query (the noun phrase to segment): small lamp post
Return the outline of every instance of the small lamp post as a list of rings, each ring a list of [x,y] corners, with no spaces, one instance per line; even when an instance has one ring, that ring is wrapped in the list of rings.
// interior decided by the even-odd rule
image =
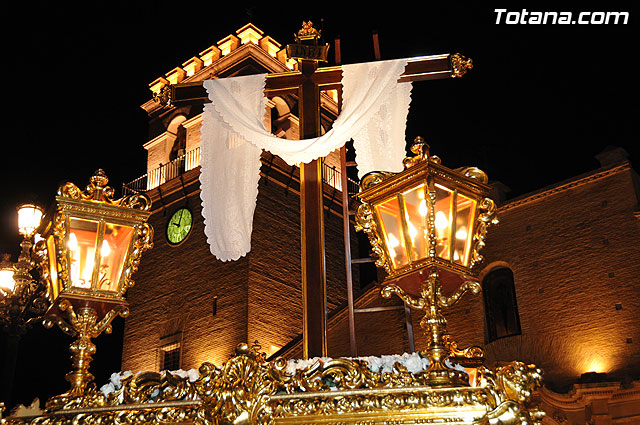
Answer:
[[[17,263],[11,263],[9,254],[5,254],[0,264],[0,325],[6,332],[5,360],[0,376],[0,400],[9,401],[12,394],[19,343],[22,336],[32,324],[40,320],[48,306],[43,285],[33,278],[30,272],[33,268],[31,251],[35,231],[38,227],[43,214],[42,208],[31,204],[26,204],[18,207],[17,211],[18,219],[18,231],[22,235],[21,250]]]
[[[470,356],[481,354],[481,349],[473,347],[465,352],[459,350],[446,331],[446,322],[440,309],[453,305],[468,289],[477,294],[481,289],[472,267],[483,261],[478,252],[483,246],[488,225],[497,223],[495,203],[488,197],[487,175],[475,167],[452,170],[441,165],[438,157],[430,156],[428,147],[422,138],[416,138],[411,150],[416,156],[404,160],[405,170],[399,173],[375,172],[367,174],[361,181],[362,190],[358,195],[363,203],[358,209],[356,216],[357,229],[367,233],[377,258],[376,264],[386,270],[388,276],[383,283],[382,296],[389,297],[396,293],[411,307],[426,311],[421,324],[429,341],[425,355],[431,361],[427,372],[431,385],[442,386],[468,384],[468,378],[462,373],[448,366],[445,361],[452,355],[464,354]]]
[[[26,330],[28,325],[40,318],[46,309],[46,301],[43,297],[43,289],[30,273],[33,267],[31,252],[35,231],[38,227],[43,214],[42,209],[32,204],[26,204],[18,207],[18,229],[23,238],[20,244],[21,250],[17,263],[11,263],[9,255],[5,255],[0,265],[0,324],[7,328],[10,334],[21,336]]]
[[[145,194],[137,194],[124,197],[117,201],[112,200],[113,190],[107,186],[108,179],[102,170],[98,170],[90,179],[90,183],[83,192],[71,182],[61,186],[56,197],[56,207],[46,223],[42,234],[44,239],[37,244],[37,250],[42,278],[46,283],[48,296],[52,304],[45,316],[44,323],[47,328],[55,323],[66,333],[77,338],[70,347],[73,370],[65,376],[72,386],[68,392],[52,399],[46,405],[50,409],[73,405],[82,405],[84,399],[96,394],[95,386],[87,387],[94,379],[88,370],[92,355],[96,349],[91,340],[102,332],[111,333],[111,321],[117,315],[127,317],[128,309],[124,296],[127,288],[133,285],[132,274],[137,270],[142,252],[152,247],[153,229],[146,221],[149,215],[150,200]]]

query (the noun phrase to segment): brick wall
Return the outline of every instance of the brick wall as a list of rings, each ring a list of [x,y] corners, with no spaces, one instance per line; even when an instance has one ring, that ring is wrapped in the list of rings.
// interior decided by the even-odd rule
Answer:
[[[639,208],[633,184],[633,172],[627,164],[610,170],[598,170],[591,176],[560,187],[529,196],[523,200],[508,203],[499,209],[500,224],[490,229],[484,254],[486,270],[497,264],[506,264],[513,270],[522,334],[497,340],[485,346],[488,362],[518,360],[535,363],[544,369],[547,383],[560,389],[561,383],[574,382],[583,373],[591,371],[606,372],[620,380],[625,374],[638,378],[640,371],[640,321],[640,224],[634,213]],[[482,296],[467,295],[445,314],[449,322],[448,330],[461,346],[484,345],[484,309]]]
[[[210,254],[204,233],[204,226],[200,215],[201,207],[198,193],[188,196],[188,205],[194,213],[194,226],[189,237],[180,245],[174,247],[168,244],[165,234],[166,223],[177,206],[183,206],[184,202],[154,212],[149,219],[155,230],[153,249],[143,255],[139,271],[135,274],[136,285],[127,292],[131,313],[125,322],[125,337],[123,351],[123,370],[155,370],[160,366],[156,357],[161,338],[177,331],[183,331],[183,366],[196,367],[205,360],[221,363],[226,360],[237,342],[247,338],[246,324],[238,317],[247,317],[247,292],[248,260],[244,258],[234,263],[224,263],[217,260]],[[213,316],[213,296],[217,296],[217,315]]]
[[[220,364],[226,361],[238,343],[258,341],[266,352],[271,354],[299,335],[302,328],[300,248],[300,205],[295,175],[291,187],[286,189],[272,180],[261,178],[252,236],[252,249],[248,255],[235,262],[220,262],[210,253],[204,232],[197,181],[197,170],[187,173],[187,203],[194,215],[194,227],[185,242],[177,246],[169,246],[165,234],[166,224],[175,210],[185,204],[184,192],[178,185],[171,190],[171,182],[152,192],[155,209],[150,219],[155,232],[153,249],[144,254],[139,272],[135,275],[136,285],[128,291],[131,314],[126,320],[123,355],[123,370],[151,370],[160,368],[158,353],[162,337],[182,330],[183,368],[199,367],[204,360]],[[325,224],[328,312],[344,305],[346,298],[342,218],[327,210],[325,214]],[[217,296],[217,314],[213,315],[213,298]],[[357,269],[354,277],[358,283]]]

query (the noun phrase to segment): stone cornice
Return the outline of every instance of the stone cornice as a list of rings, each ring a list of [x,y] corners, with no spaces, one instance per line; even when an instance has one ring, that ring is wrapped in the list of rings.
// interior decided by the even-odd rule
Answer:
[[[505,211],[558,194],[592,182],[606,178],[612,175],[626,171],[631,170],[631,166],[630,162],[626,161],[609,168],[603,169],[599,169],[594,171],[558,184],[523,196],[507,202],[499,207],[498,211],[501,212]]]

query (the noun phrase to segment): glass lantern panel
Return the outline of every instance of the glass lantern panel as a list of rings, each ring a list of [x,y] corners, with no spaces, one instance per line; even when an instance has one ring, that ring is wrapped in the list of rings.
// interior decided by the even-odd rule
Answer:
[[[98,281],[98,290],[117,292],[120,288],[119,287],[120,278],[129,248],[130,243],[133,232],[133,228],[129,226],[119,225],[107,223],[105,226],[104,236],[100,248],[100,265]]]
[[[469,253],[471,245],[472,232],[473,228],[473,220],[475,215],[476,201],[458,192],[457,199],[456,230],[454,240],[454,262],[464,266],[468,266]]]
[[[399,204],[397,197],[394,197],[376,206],[377,213],[383,228],[382,233],[385,237],[385,243],[394,268],[401,267],[409,263],[406,253],[405,241]]]
[[[426,198],[425,186],[424,184],[402,193],[405,206],[405,217],[411,245],[410,253],[412,262],[428,256],[429,233],[428,228],[428,214],[429,210]]]
[[[51,301],[53,301],[57,298],[59,291],[56,250],[55,241],[55,237],[51,234],[47,239],[47,252],[48,254],[50,279],[49,280],[50,286],[48,289],[48,291]]]
[[[41,209],[33,205],[22,205],[18,210],[18,225],[19,231],[22,235],[31,236],[39,226],[43,213]]]
[[[435,184],[436,201],[435,206],[435,214],[434,221],[436,233],[436,255],[441,258],[446,260],[450,259],[451,228],[452,220],[452,210],[451,206],[453,199],[453,191],[439,184]]]
[[[82,288],[91,288],[92,279],[95,262],[98,227],[99,223],[95,221],[88,220],[71,217],[69,221],[69,234],[67,240],[67,246],[69,251],[70,263],[70,276],[71,286]]]
[[[15,274],[14,270],[10,268],[5,269],[0,269],[0,288],[4,292],[8,293],[13,291],[15,286],[14,274]]]

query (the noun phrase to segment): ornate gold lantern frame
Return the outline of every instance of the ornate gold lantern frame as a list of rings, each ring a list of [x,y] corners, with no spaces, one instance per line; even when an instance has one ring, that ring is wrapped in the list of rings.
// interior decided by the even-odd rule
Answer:
[[[417,138],[412,150],[418,155],[404,160],[405,169],[402,173],[375,172],[365,175],[361,183],[362,191],[357,196],[364,202],[357,211],[356,220],[358,228],[367,234],[373,247],[373,251],[378,257],[376,265],[385,269],[387,273],[386,282],[397,280],[420,269],[432,267],[459,275],[464,279],[473,278],[472,269],[483,260],[479,252],[485,244],[488,224],[497,223],[495,202],[489,197],[490,188],[487,184],[488,179],[485,173],[475,167],[452,170],[442,165],[438,156],[429,156],[428,147],[422,138]],[[385,224],[380,212],[380,207],[388,201],[398,199],[399,211],[406,214],[406,200],[402,199],[403,194],[421,186],[429,191],[423,201],[428,209],[424,215],[428,221],[429,239],[430,244],[426,253],[418,257],[407,255],[406,264],[397,264],[390,254],[391,248],[385,235]],[[455,207],[461,198],[470,201],[472,212],[469,221],[473,229],[465,238],[465,245],[461,258],[455,258],[455,244],[449,242],[447,255],[438,254],[435,246],[437,245],[435,228],[437,219],[436,205],[436,191],[443,189],[450,193],[451,204],[449,208],[453,223],[449,227],[450,231],[449,238],[454,239],[457,230],[455,224],[458,211]],[[410,220],[401,217],[402,225],[402,244],[408,246],[412,243],[408,235],[412,233]]]
[[[469,290],[477,294],[480,290],[480,285],[472,269],[483,260],[479,252],[484,245],[488,225],[497,223],[495,203],[488,196],[490,191],[486,174],[475,167],[452,170],[443,166],[438,156],[430,156],[427,144],[419,137],[415,141],[411,151],[417,155],[404,160],[405,170],[399,173],[375,172],[367,174],[361,181],[362,191],[357,195],[363,202],[356,212],[356,229],[366,233],[378,258],[375,264],[386,269],[387,277],[383,283],[382,296],[389,297],[396,293],[410,307],[426,311],[421,323],[429,342],[425,354],[430,362],[428,384],[435,386],[465,385],[468,381],[466,374],[449,366],[446,361],[451,355],[479,359],[483,354],[479,347],[471,347],[465,350],[459,350],[446,331],[446,321],[440,312],[442,308],[452,306]],[[437,224],[440,217],[445,224]],[[397,232],[397,238],[391,231]]]
[[[133,285],[132,275],[138,268],[142,252],[152,247],[153,229],[146,221],[149,216],[150,200],[145,194],[136,194],[112,201],[113,189],[107,186],[108,180],[103,170],[99,170],[90,178],[90,183],[83,192],[74,183],[66,183],[59,189],[55,207],[45,224],[42,232],[43,240],[36,245],[36,252],[42,280],[46,284],[51,306],[45,314],[43,322],[46,328],[57,324],[63,332],[78,338],[70,346],[74,370],[65,376],[71,384],[70,391],[49,401],[48,408],[55,408],[68,405],[86,393],[93,376],[88,372],[91,355],[97,350],[91,340],[103,332],[111,333],[111,322],[116,315],[128,316],[128,307],[124,296],[128,288]]]

